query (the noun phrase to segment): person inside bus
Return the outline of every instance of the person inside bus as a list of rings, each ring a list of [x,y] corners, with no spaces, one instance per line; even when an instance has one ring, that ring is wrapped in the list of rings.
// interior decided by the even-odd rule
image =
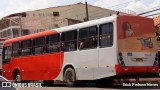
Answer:
[[[65,46],[63,41],[61,44],[61,51],[64,51],[65,50]]]
[[[75,47],[75,45],[76,47],[75,42],[71,42],[69,43],[68,44],[68,51],[72,51],[76,49]]]
[[[56,51],[59,52],[60,50],[60,43],[56,44]]]
[[[134,35],[134,33],[131,27],[131,24],[128,22],[124,22],[123,25],[124,38],[130,37]]]
[[[107,41],[106,35],[103,36],[100,36],[100,42],[99,40],[100,46],[107,46],[106,40]]]
[[[84,42],[81,40],[79,40],[79,49],[83,49],[84,47]]]
[[[97,38],[95,37],[91,37],[92,43],[92,47],[97,47]]]
[[[51,44],[49,48],[49,52],[59,52],[59,44]]]

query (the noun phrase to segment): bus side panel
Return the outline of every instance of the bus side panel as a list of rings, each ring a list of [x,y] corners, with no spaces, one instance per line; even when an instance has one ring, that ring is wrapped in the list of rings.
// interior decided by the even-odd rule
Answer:
[[[77,78],[79,80],[93,80],[94,76],[95,67],[96,68],[98,68],[98,49],[87,49],[89,50],[84,50],[69,52],[65,52],[64,55],[64,62],[63,66],[64,64],[63,68],[64,67],[69,64],[73,65],[75,70],[76,70]],[[62,73],[61,75],[63,75]]]
[[[2,68],[3,68],[2,71],[2,73],[3,77],[4,77],[9,80],[13,80],[13,78],[11,70],[11,64],[9,63],[5,63],[7,64],[4,64]]]
[[[62,53],[58,53],[54,54],[48,54],[38,55],[25,57],[21,57],[16,59],[12,59],[16,62],[11,66],[19,68],[20,70],[20,72],[22,76],[22,80],[52,80],[56,78],[59,74],[60,73],[63,61],[63,58],[64,54]]]

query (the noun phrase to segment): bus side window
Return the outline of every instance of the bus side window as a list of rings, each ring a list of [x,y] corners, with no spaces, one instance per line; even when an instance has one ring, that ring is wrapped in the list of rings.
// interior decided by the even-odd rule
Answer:
[[[61,36],[61,50],[64,51],[73,51],[77,50],[77,30],[75,30],[71,31],[63,32]]]
[[[111,47],[113,44],[113,23],[108,23],[106,24],[100,25],[99,34],[99,45],[101,48],[106,47]]]
[[[12,50],[12,55],[13,57],[17,57],[21,56],[21,51],[20,42],[17,42],[13,43],[12,47],[13,46],[12,48],[13,52]]]
[[[93,48],[97,47],[97,27],[95,25],[94,27],[90,27],[89,30],[89,37],[91,40],[91,47]]]
[[[22,56],[32,55],[31,54],[31,40],[26,40],[21,42],[22,50]]]
[[[34,55],[39,54],[43,54],[45,51],[45,37],[39,37],[41,38],[37,38],[33,39],[33,54],[36,54]]]
[[[97,46],[97,26],[93,26],[91,27],[83,28],[79,30],[79,48],[80,50],[85,49],[90,49],[98,47]]]
[[[4,47],[3,49],[3,53],[2,60],[3,58],[3,63],[7,63],[10,62],[11,54],[11,48],[9,47]]]
[[[60,51],[60,35],[58,34],[54,34],[56,35],[51,35],[46,37],[46,52],[49,53],[55,53]]]

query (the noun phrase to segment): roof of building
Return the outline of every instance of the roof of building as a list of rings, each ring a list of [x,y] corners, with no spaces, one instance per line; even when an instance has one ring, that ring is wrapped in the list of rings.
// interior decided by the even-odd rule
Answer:
[[[27,12],[31,12],[44,10],[54,8],[64,7],[78,5],[86,5],[82,3],[78,3],[76,4],[66,5],[60,6],[52,7],[41,9],[36,10],[26,11]],[[4,18],[8,17],[19,16],[24,15],[22,14],[26,12],[19,12],[21,13],[17,13],[11,14],[7,16],[3,17]],[[98,8],[107,10],[111,11],[115,11],[116,12],[115,10],[112,10],[100,7],[91,5],[87,5],[89,6]],[[118,11],[117,10],[117,12],[118,12]]]

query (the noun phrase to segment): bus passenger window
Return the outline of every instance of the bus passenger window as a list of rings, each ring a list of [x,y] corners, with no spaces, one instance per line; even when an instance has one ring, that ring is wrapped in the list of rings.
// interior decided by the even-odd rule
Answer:
[[[113,44],[113,24],[111,23],[106,24],[100,25],[100,28],[99,35],[100,33],[99,38],[99,45],[101,48],[106,47],[111,47]]]
[[[73,51],[77,50],[77,30],[72,30],[74,31],[70,31],[62,33],[61,38],[61,43],[62,41],[61,46],[61,50],[63,51],[67,51],[65,52],[69,51]]]
[[[58,34],[54,35],[51,35],[46,37],[46,52],[49,53],[55,53],[60,51],[60,35]]]
[[[12,47],[13,45],[12,49],[13,47],[12,51],[13,49],[12,54],[13,57],[17,57],[21,56],[21,51],[20,42],[16,42],[14,43],[13,43]]]
[[[33,48],[34,46],[33,50],[33,54],[43,54],[45,49],[45,38],[44,37],[40,37],[40,38],[33,39]]]
[[[97,46],[97,27],[95,26],[90,27],[84,28],[79,30],[79,47],[80,51],[82,49],[90,49],[98,47]]]
[[[22,50],[22,56],[32,55],[31,54],[31,40],[26,40],[21,42]]]

